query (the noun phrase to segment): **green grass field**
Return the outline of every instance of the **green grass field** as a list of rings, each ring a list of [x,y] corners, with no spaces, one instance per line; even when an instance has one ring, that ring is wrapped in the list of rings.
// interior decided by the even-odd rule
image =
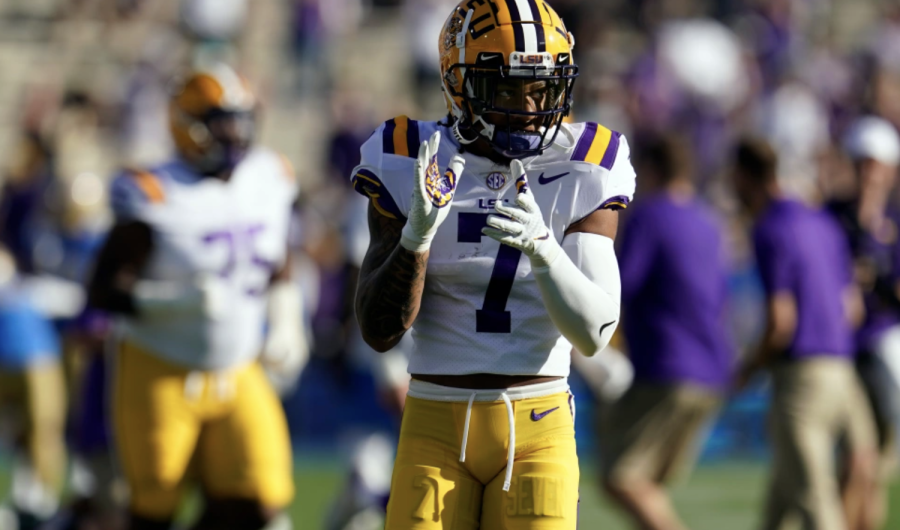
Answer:
[[[766,484],[766,470],[763,464],[726,463],[699,467],[688,482],[673,489],[675,504],[691,530],[753,530],[757,528]],[[338,493],[343,479],[338,462],[327,460],[298,462],[296,477],[298,494],[291,511],[296,530],[319,530],[332,499]],[[582,469],[580,530],[629,530],[629,525],[602,498],[595,482],[589,474],[594,467],[585,463]],[[891,490],[890,506],[894,508],[884,529],[900,529],[900,483]],[[4,498],[8,489],[9,475],[0,467],[0,499]]]
[[[758,526],[766,484],[766,469],[764,464],[728,463],[724,464],[700,466],[685,484],[672,488],[675,502],[688,527],[694,530],[755,530]],[[340,487],[341,477],[332,466],[319,464],[299,464],[297,474],[298,498],[292,509],[293,519],[298,528],[304,530],[319,530],[329,503]],[[603,498],[590,474],[595,467],[584,462],[582,466],[580,530],[630,530],[630,526]],[[890,505],[894,508],[885,529],[900,529],[900,483],[891,490]]]

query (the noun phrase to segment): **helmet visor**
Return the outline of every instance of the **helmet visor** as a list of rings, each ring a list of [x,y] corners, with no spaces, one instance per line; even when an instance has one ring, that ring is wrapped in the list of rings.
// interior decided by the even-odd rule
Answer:
[[[552,144],[562,120],[570,111],[574,81],[577,76],[577,67],[567,65],[554,68],[511,68],[507,66],[496,68],[468,67],[465,74],[464,96],[473,114],[494,128],[490,140],[496,150],[508,158],[520,158],[537,155]]]

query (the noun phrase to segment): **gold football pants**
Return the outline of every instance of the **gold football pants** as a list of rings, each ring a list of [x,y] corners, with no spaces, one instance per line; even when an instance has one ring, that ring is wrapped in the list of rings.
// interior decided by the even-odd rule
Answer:
[[[289,504],[293,496],[292,462],[288,431],[282,406],[259,364],[253,363],[218,372],[193,371],[170,363],[133,345],[121,344],[118,354],[115,381],[114,419],[117,450],[131,492],[131,510],[135,514],[154,519],[170,519],[177,509],[188,471],[193,465],[206,494],[213,498],[242,498],[256,500],[268,507],[281,508]]]
[[[566,380],[561,380],[502,390],[474,390],[450,388],[412,380],[404,412],[387,516],[386,530],[575,530],[577,518],[579,471],[574,433],[574,405]]]

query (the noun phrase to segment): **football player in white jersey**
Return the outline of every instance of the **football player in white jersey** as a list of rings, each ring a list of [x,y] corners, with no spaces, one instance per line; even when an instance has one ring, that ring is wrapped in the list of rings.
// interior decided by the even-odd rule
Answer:
[[[402,116],[386,122],[362,147],[362,162],[352,176],[356,190],[368,196],[371,242],[361,271],[356,304],[364,339],[379,352],[390,349],[411,328],[414,344],[409,366],[412,379],[403,419],[387,517],[386,529],[576,529],[579,474],[574,435],[574,408],[567,384],[572,346],[589,357],[604,349],[619,320],[620,281],[613,246],[618,213],[632,197],[636,180],[624,136],[594,123],[563,124],[570,108],[577,69],[571,56],[574,40],[556,13],[542,0],[464,0],[451,12],[439,40],[443,86],[450,112],[446,123],[418,122]]]
[[[297,193],[297,183],[284,158],[269,150],[252,147],[256,101],[246,81],[225,65],[192,74],[172,97],[170,122],[179,157],[148,171],[127,171],[112,182],[111,198],[116,220],[98,260],[88,293],[91,304],[124,317],[115,365],[113,419],[117,453],[130,490],[130,530],[169,529],[188,475],[198,477],[207,502],[196,529],[258,530],[271,522],[293,498],[292,461],[284,411],[257,358],[269,367],[292,370],[305,359],[305,341],[302,334],[300,293],[289,280],[286,250],[290,212]]]

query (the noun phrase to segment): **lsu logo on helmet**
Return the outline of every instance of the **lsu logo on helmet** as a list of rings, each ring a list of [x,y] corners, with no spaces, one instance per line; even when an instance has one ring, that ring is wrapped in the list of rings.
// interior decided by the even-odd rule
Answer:
[[[485,138],[498,153],[510,159],[539,155],[554,142],[560,125],[571,109],[574,82],[579,71],[573,60],[574,37],[567,30],[558,14],[543,0],[464,0],[457,5],[445,23],[438,43],[444,94],[457,139],[464,145]],[[538,109],[504,108],[497,105],[495,96],[501,83],[542,83],[541,89],[546,96]],[[517,130],[509,122],[538,121],[537,130]],[[506,118],[508,124],[504,126],[494,124],[484,118],[492,113]]]

